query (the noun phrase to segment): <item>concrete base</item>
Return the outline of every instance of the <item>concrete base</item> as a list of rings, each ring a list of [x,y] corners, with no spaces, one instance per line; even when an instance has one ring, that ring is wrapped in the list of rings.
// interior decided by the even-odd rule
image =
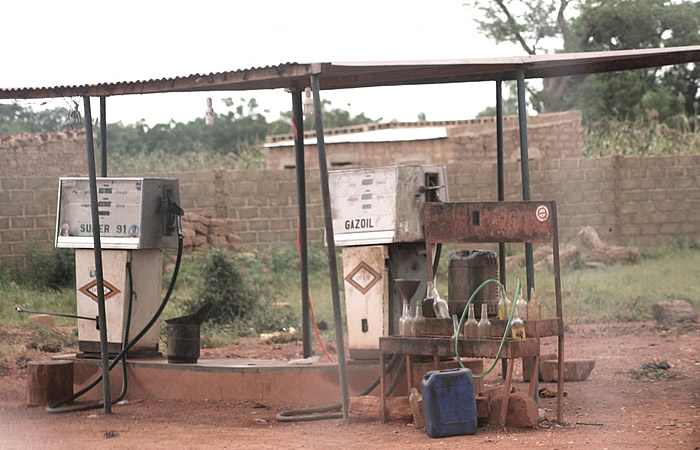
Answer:
[[[127,372],[128,383],[127,400],[143,399],[156,400],[204,400],[234,402],[256,402],[271,406],[296,408],[300,407],[324,405],[341,402],[338,369],[337,364],[319,362],[312,365],[292,365],[284,361],[237,359],[200,359],[194,364],[169,364],[166,357],[128,359]],[[379,376],[379,366],[377,361],[363,361],[347,360],[349,396],[357,396],[370,386]],[[78,390],[101,374],[100,360],[91,358],[80,358],[72,354],[53,357],[74,361],[74,391]],[[113,398],[118,396],[122,386],[121,365],[117,365],[110,374],[111,389]],[[424,373],[433,369],[433,363],[413,363],[413,380],[419,385]],[[80,399],[94,401],[102,400],[101,382]],[[408,396],[405,372],[398,383],[393,396]],[[447,361],[441,363],[442,368],[453,367],[457,362]],[[386,378],[391,382],[395,376],[396,371],[392,369]],[[369,394],[379,396],[378,386]]]
[[[128,360],[127,367],[128,389],[126,399],[187,400],[200,400],[243,402],[258,402],[270,406],[292,406],[323,405],[340,401],[339,375],[337,365],[328,363],[318,363],[306,366],[292,365],[282,361],[231,359],[200,359],[196,364],[169,364],[166,358]],[[348,377],[350,396],[358,395],[370,385],[379,375],[378,364],[348,361]],[[75,392],[101,374],[100,360],[77,358],[73,355],[62,355],[54,359],[68,359],[74,361]],[[113,399],[120,393],[122,381],[121,365],[117,365],[109,375]],[[80,399],[88,400],[102,400],[101,382]],[[371,392],[378,396],[378,387]]]

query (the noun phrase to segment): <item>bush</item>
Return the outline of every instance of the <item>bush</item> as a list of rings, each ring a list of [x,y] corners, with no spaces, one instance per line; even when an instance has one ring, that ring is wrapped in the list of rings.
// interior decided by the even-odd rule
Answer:
[[[212,303],[214,308],[208,320],[216,324],[228,324],[240,319],[248,318],[254,310],[258,302],[258,297],[253,289],[249,288],[246,284],[241,273],[223,250],[215,249],[202,258],[199,268],[201,278],[196,294],[196,298],[188,302],[187,308],[189,313],[195,313],[203,304]]]
[[[16,266],[11,275],[14,281],[18,284],[32,287],[41,290],[57,290],[63,288],[74,286],[75,280],[75,261],[73,249],[61,249],[53,248],[49,250],[44,250],[34,243],[27,245],[25,254],[26,258],[24,266]]]

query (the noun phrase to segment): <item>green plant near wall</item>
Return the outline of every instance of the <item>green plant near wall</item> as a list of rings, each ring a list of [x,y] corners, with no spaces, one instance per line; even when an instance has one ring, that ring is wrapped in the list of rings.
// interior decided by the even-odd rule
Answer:
[[[258,298],[254,291],[247,286],[241,273],[229,257],[226,252],[220,249],[214,249],[202,257],[199,265],[200,279],[195,298],[188,302],[188,312],[193,313],[206,303],[212,303],[214,308],[208,320],[212,323],[219,324],[227,324],[248,317],[255,308],[258,302]]]
[[[10,276],[17,284],[34,288],[40,290],[57,290],[74,286],[75,280],[75,261],[73,249],[58,249],[54,248],[47,250],[43,249],[36,242],[31,242],[25,248],[25,261],[23,265],[18,264],[8,272]]]

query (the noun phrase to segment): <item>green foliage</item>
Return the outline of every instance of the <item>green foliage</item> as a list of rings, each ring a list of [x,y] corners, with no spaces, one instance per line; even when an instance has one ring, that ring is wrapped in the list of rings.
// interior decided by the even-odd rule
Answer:
[[[16,134],[30,132],[59,131],[68,114],[67,108],[59,108],[37,111],[36,112],[30,107],[24,107],[18,104],[0,104],[0,135],[7,134]]]
[[[188,309],[190,314],[196,312],[203,304],[212,303],[214,308],[208,320],[213,323],[224,324],[247,318],[257,306],[258,300],[255,290],[246,284],[240,271],[223,250],[214,249],[202,258],[200,269],[200,280],[197,292],[196,298],[189,302]]]
[[[700,129],[692,126],[685,116],[676,116],[674,120],[676,124],[672,126],[654,119],[639,119],[633,122],[604,118],[587,126],[584,131],[584,156],[591,157],[617,155],[634,155],[638,156],[692,154],[700,154]]]
[[[505,81],[503,84],[504,90],[502,107],[503,107],[503,116],[518,114],[517,82],[513,81]],[[496,106],[489,106],[477,114],[476,118],[485,117],[496,117]]]
[[[482,16],[476,20],[482,32],[497,42],[508,41],[519,44],[529,55],[560,51],[575,52],[667,47],[700,44],[700,3],[691,1],[651,0],[577,0],[556,3],[543,0],[472,0],[469,5],[479,10]],[[542,90],[532,93],[531,100],[537,110],[550,112],[571,109],[582,109],[586,121],[594,121],[604,117],[636,120],[644,117],[648,110],[654,110],[661,121],[682,113],[691,118],[697,112],[697,103],[699,99],[700,67],[696,64],[580,76],[546,79]]]
[[[25,248],[25,265],[16,265],[10,273],[11,278],[19,284],[32,287],[41,290],[55,290],[75,286],[75,266],[74,251],[70,249],[62,249],[52,248],[48,250],[43,249],[35,243],[30,243]]]

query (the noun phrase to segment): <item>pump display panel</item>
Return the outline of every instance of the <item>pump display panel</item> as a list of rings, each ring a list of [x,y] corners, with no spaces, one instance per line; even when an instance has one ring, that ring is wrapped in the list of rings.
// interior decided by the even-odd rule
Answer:
[[[169,201],[179,203],[179,189],[178,180],[165,178],[97,178],[97,198],[101,247],[108,249],[177,248],[177,234],[172,225],[173,218],[168,216],[167,205]],[[55,243],[56,247],[73,248],[90,248],[94,247],[89,178],[60,178],[59,183],[58,206]]]

